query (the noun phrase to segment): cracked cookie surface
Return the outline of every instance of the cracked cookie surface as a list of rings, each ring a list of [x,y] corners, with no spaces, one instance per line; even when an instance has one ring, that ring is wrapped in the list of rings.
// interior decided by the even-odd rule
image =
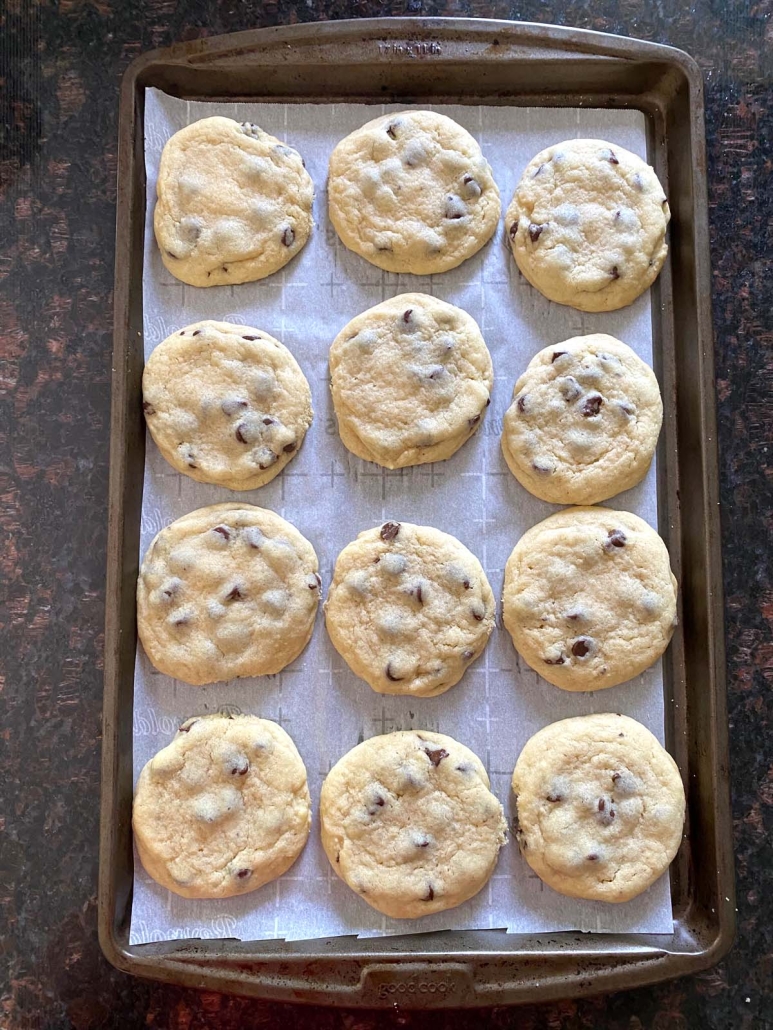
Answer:
[[[457,539],[434,528],[392,521],[362,533],[339,553],[325,605],[326,627],[335,647],[353,671],[379,693],[431,696],[443,693],[460,680],[471,663],[483,652],[494,627],[495,602],[487,577],[477,558]]]
[[[425,274],[441,272],[454,268],[477,252],[492,236],[500,215],[500,195],[490,168],[476,140],[463,127],[445,115],[427,111],[403,111],[375,118],[340,141],[331,154],[328,183],[329,213],[333,225],[346,247],[386,271]]]
[[[615,902],[627,901],[644,891],[667,870],[680,845],[685,815],[684,790],[676,763],[645,726],[623,715],[599,714],[566,719],[549,725],[530,738],[519,757],[511,780],[517,807],[516,834],[524,859],[545,883],[566,896]]]
[[[490,790],[488,777],[480,760],[471,750],[446,735],[425,731],[401,732],[369,738],[342,757],[329,773],[322,787],[320,807],[323,846],[335,872],[373,908],[395,918],[414,918],[455,907],[476,894],[490,878],[507,835],[502,806]]]
[[[463,310],[425,294],[403,294],[375,306],[352,319],[337,336],[330,349],[331,390],[342,442],[353,454],[392,469],[448,459],[479,429],[489,400],[494,377],[491,358],[476,321]]]
[[[138,634],[150,661],[161,672],[194,685],[279,672],[299,655],[311,637],[320,593],[318,562],[313,547],[290,523],[271,511],[247,504],[225,503],[195,510],[170,524],[155,537],[142,560],[137,590]]]
[[[654,170],[635,154],[601,139],[565,140],[538,153],[526,167],[506,214],[505,223],[515,260],[526,279],[550,300],[586,311],[610,311],[629,305],[656,280],[667,255],[666,234],[670,213],[665,194]]]
[[[502,449],[509,468],[524,487],[540,499],[562,504],[593,504],[633,487],[644,477],[651,464],[661,426],[663,409],[658,383],[653,371],[625,343],[603,333],[573,338],[546,348],[536,354],[515,385],[512,403],[503,420]]]
[[[599,507],[579,507],[562,510],[529,529],[518,541],[506,564],[503,601],[503,619],[518,652],[541,677],[566,690],[589,691],[613,686],[637,676],[655,662],[667,647],[676,624],[677,586],[663,539],[642,519],[632,513]]]
[[[298,452],[312,420],[311,392],[307,381],[291,352],[266,332],[250,327],[204,320],[175,332],[154,349],[145,367],[143,378],[143,408],[148,428],[165,459],[180,472],[200,482],[219,484],[236,491],[258,488],[273,479]]]
[[[153,879],[179,896],[190,898],[225,898],[250,892],[283,874],[295,861],[307,841],[312,818],[305,766],[290,736],[276,723],[248,715],[230,716],[213,715],[189,718],[180,728],[174,739],[145,765],[137,784],[133,808],[133,832],[143,866]]]
[[[203,287],[243,283],[262,279],[283,267],[301,250],[310,235],[312,224],[313,185],[298,151],[251,123],[240,123],[218,115],[197,121],[175,133],[164,146],[159,167],[154,229],[164,266],[178,279],[190,285]]]

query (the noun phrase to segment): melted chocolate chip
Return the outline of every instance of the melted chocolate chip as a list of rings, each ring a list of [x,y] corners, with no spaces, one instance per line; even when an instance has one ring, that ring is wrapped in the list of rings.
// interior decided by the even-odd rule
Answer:
[[[465,202],[459,197],[455,195],[448,195],[446,200],[445,211],[445,217],[450,220],[459,220],[467,215],[467,208]]]
[[[478,606],[471,608],[471,613],[473,617],[476,621],[483,621],[485,614],[485,610]]]
[[[514,241],[517,235],[518,226],[518,222],[514,221],[511,225],[509,229],[509,233],[510,239]]]
[[[238,441],[246,445],[249,441],[243,434],[246,428],[244,423],[240,423],[235,430],[235,436]]]
[[[621,277],[619,271],[617,264],[610,269],[610,275],[613,281]]]
[[[321,578],[318,573],[314,572],[308,577],[307,582],[309,589],[314,590],[318,589],[321,585]]]
[[[262,420],[262,424],[268,426],[277,424],[278,420],[273,418],[270,416],[265,416]]]
[[[598,861],[599,856],[595,853],[590,853],[592,854],[587,855],[587,860],[593,862]]]
[[[428,902],[433,900],[435,896],[433,885],[429,883],[428,887],[427,892],[423,899]]]
[[[527,395],[523,394],[524,395],[519,396],[516,403],[517,409],[521,413],[525,412],[526,402],[525,404]]]
[[[152,404],[147,401],[143,401],[143,409],[146,415],[150,416],[156,414],[156,410]]]
[[[395,130],[397,123],[390,123],[385,130],[387,135],[394,140],[398,138],[397,137]]]
[[[435,749],[429,747],[424,749],[433,767],[438,767],[442,760],[450,756],[449,754],[443,747]]]
[[[585,658],[593,649],[594,644],[592,639],[588,637],[579,637],[574,643],[571,650],[573,655],[578,658]]]
[[[463,177],[463,183],[467,188],[468,195],[476,198],[481,196],[482,192],[481,186],[473,176],[468,174]]]
[[[177,617],[172,620],[172,625],[176,627],[183,626],[189,624],[192,620],[192,615],[184,614]]]
[[[199,720],[195,719],[180,726],[177,732],[185,732],[185,733],[189,732],[193,725],[195,725]]]
[[[625,546],[627,538],[624,532],[620,529],[609,530],[607,539],[604,543],[604,548],[609,551],[612,547],[621,548]]]
[[[407,309],[403,314],[402,319],[405,324],[410,324],[412,319],[412,315],[413,309]]]
[[[225,600],[230,601],[238,601],[244,599],[244,595],[238,585],[234,585],[230,591],[225,595]]]
[[[230,533],[228,529],[224,526],[220,525],[213,528],[213,532],[221,535],[227,542],[230,538]]]
[[[473,428],[481,421],[481,415],[479,414],[468,419],[468,427]]]
[[[528,227],[528,231],[529,237],[532,243],[536,243],[544,230],[545,225],[530,223]]]
[[[546,665],[561,665],[565,663],[565,659],[564,655],[560,654],[555,658],[548,658],[546,657],[542,659]]]
[[[246,400],[238,398],[227,398],[221,402],[221,409],[224,414],[229,417],[235,414],[240,410],[249,406],[249,402]]]
[[[282,244],[286,247],[291,247],[295,241],[295,233],[292,227],[288,226],[283,231],[281,239],[282,239]]]
[[[613,150],[610,148],[605,155],[606,159],[613,165],[619,165],[619,161],[616,156]]]
[[[394,674],[394,672],[391,661],[386,665],[385,674],[387,679],[393,682],[399,682],[404,678]]]
[[[283,448],[283,452],[287,454],[293,453],[297,447],[297,443],[293,441],[287,444]]]
[[[580,409],[583,417],[593,417],[598,415],[603,404],[603,399],[601,395],[597,393],[592,393],[587,396]]]
[[[635,413],[635,408],[630,402],[626,401],[621,401],[623,402],[618,402],[618,406],[622,412],[628,416],[633,416]]]
[[[599,798],[598,803],[598,811],[602,813],[605,809],[606,805],[605,799],[603,798]]]
[[[255,341],[259,339],[261,338],[258,336],[249,335],[245,335],[241,338],[248,341]]]
[[[382,525],[380,532],[381,539],[385,541],[391,541],[396,538],[400,530],[400,523],[389,521]]]
[[[557,351],[552,353],[551,363],[553,363],[559,358],[566,355],[568,352],[561,351]]]
[[[423,604],[423,593],[421,584],[420,584],[411,592],[416,598],[419,604]]]
[[[241,776],[246,775],[250,768],[248,759],[244,758],[232,767],[230,771],[232,775],[237,775]]]
[[[243,880],[248,879],[252,875],[252,871],[248,868],[244,868],[236,871],[236,877]]]
[[[557,803],[563,801],[563,796],[560,794],[552,792],[546,795],[546,800],[551,803]]]

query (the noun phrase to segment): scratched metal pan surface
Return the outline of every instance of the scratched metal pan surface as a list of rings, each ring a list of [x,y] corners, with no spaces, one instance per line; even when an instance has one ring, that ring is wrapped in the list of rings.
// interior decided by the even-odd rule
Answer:
[[[460,1007],[527,1002],[616,990],[694,972],[716,963],[731,945],[734,931],[734,895],[729,802],[725,675],[702,81],[698,67],[688,55],[669,47],[571,28],[487,20],[399,18],[334,22],[257,30],[191,42],[142,56],[127,71],[121,91],[116,261],[99,900],[99,939],[109,961],[127,972],[179,984],[279,1000],[367,1007]],[[681,586],[680,626],[665,657],[666,737],[688,791],[686,838],[671,872],[674,925],[673,935],[559,933],[521,936],[482,930],[360,940],[351,937],[299,942],[179,941],[129,946],[133,869],[131,838],[133,669],[136,641],[135,602],[144,457],[144,426],[140,403],[143,360],[144,89],[148,86],[191,100],[410,102],[632,108],[645,114],[649,159],[667,190],[673,217],[669,260],[651,292],[656,370],[663,390],[665,417],[658,454],[659,526]]]

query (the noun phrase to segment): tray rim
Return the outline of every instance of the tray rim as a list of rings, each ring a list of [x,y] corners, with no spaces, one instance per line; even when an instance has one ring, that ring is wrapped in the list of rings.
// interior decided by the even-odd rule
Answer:
[[[725,715],[725,676],[714,386],[709,270],[702,76],[695,59],[674,47],[582,29],[493,19],[401,17],[308,23],[239,32],[150,51],[135,58],[124,75],[121,87],[119,133],[119,169],[134,150],[135,101],[143,73],[159,61],[192,65],[275,51],[277,47],[320,48],[362,37],[372,42],[472,41],[490,44],[498,33],[515,45],[597,57],[665,63],[680,72],[690,91],[690,138],[702,163],[694,177],[695,276],[700,289],[696,304],[701,383],[700,404],[704,427],[706,555],[710,598],[712,697],[715,713],[711,746],[718,818],[729,826],[728,748]],[[132,231],[133,202],[128,183],[119,176],[117,203],[115,309],[110,457],[109,509],[99,893],[99,940],[107,959],[118,968],[142,976],[240,993],[313,1003],[325,1003],[324,991],[306,997],[288,984],[261,982],[257,972],[229,975],[227,968],[216,969],[200,947],[131,946],[120,940],[112,916],[114,885],[110,872],[119,756],[117,745],[119,690],[117,652],[121,630],[117,605],[110,605],[123,588],[116,558],[123,553],[123,502],[125,489],[126,367],[128,356],[129,286],[118,257]],[[564,968],[552,983],[544,982],[526,993],[513,987],[475,993],[475,997],[402,998],[401,1004],[498,1004],[506,997],[526,1001],[616,989],[697,971],[716,963],[732,945],[735,924],[731,842],[727,834],[717,834],[716,871],[728,902],[717,912],[716,929],[708,946],[693,951],[644,945],[652,935],[627,935],[641,939],[641,946],[610,952],[579,948],[565,954],[597,960],[628,958],[625,964],[572,973]],[[418,965],[423,973],[446,969],[472,970],[467,949],[459,948],[452,953],[434,948],[415,949],[416,937],[376,939],[394,946],[374,948],[374,940],[358,941],[350,953],[337,959],[370,964],[363,973]],[[280,958],[283,964],[309,963],[332,955],[319,939],[302,948],[272,941],[282,956],[235,947],[227,964],[240,960],[260,967]],[[363,1001],[362,980],[352,987],[332,983],[329,1001],[355,1005],[381,1003],[370,991]],[[514,966],[540,952],[486,951],[484,955]],[[576,933],[529,935],[571,939]],[[467,934],[485,934],[493,931],[463,931]],[[246,946],[272,942],[237,942]]]

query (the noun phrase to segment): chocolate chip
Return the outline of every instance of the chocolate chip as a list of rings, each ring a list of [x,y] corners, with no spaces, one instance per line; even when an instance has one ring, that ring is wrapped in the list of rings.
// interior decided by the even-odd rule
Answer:
[[[265,543],[266,538],[260,529],[255,526],[250,527],[246,527],[243,532],[244,537],[251,548],[258,549]]]
[[[260,137],[263,134],[261,129],[257,125],[247,122],[243,122],[240,126],[244,134],[256,139]]]
[[[247,428],[244,423],[240,423],[235,430],[235,436],[238,441],[246,445],[249,441],[248,438],[244,436],[244,432]]]
[[[258,336],[249,335],[245,335],[241,338],[248,341],[255,341],[259,339],[261,338]]]
[[[382,525],[380,532],[380,538],[385,541],[391,541],[396,538],[400,530],[400,523],[389,521]]]
[[[514,221],[510,226],[509,233],[510,239],[514,241],[517,235],[518,227],[518,222]]]
[[[402,319],[405,324],[410,324],[412,320],[412,315],[413,309],[407,309],[403,314]]]
[[[546,665],[561,665],[565,663],[565,658],[563,654],[559,654],[556,658],[550,658],[544,657],[543,660]]]
[[[583,391],[577,380],[572,376],[564,376],[556,379],[556,384],[561,395],[568,404],[580,397]]]
[[[445,217],[450,220],[458,220],[466,216],[468,212],[465,202],[459,197],[455,195],[448,195],[446,199],[445,210]]]
[[[295,233],[292,227],[288,226],[283,231],[281,239],[284,246],[288,248],[292,246],[295,240]]]
[[[604,811],[606,806],[605,799],[603,798],[599,798],[598,803],[598,811],[602,812]]]
[[[230,417],[235,414],[240,410],[249,406],[249,402],[241,398],[230,397],[232,398],[227,398],[221,402],[221,409],[225,415]]]
[[[545,225],[530,223],[528,229],[529,236],[532,243],[536,243],[544,230]]]
[[[581,637],[576,640],[572,646],[572,654],[578,658],[584,658],[594,649],[594,641],[588,637]]]
[[[195,330],[192,334],[193,338],[201,333],[201,330]]]
[[[472,766],[467,763],[460,763],[459,765],[455,766],[455,770],[466,774],[472,770]]]
[[[471,613],[473,617],[476,621],[483,621],[485,614],[485,609],[481,606],[476,606],[471,608]]]
[[[185,723],[179,727],[178,732],[189,732],[193,725],[194,725],[200,720],[194,719]]]
[[[463,183],[467,188],[468,195],[476,198],[481,196],[482,192],[481,186],[472,175],[466,174],[463,179]]]
[[[244,880],[248,879],[252,874],[252,870],[244,868],[237,871],[236,876],[238,878]]]
[[[172,620],[172,625],[176,627],[183,626],[189,624],[192,620],[192,616],[188,614],[182,614]]]
[[[481,415],[479,414],[468,419],[468,424],[469,428],[473,428],[479,423],[481,419]]]
[[[581,620],[585,617],[583,612],[578,610],[574,610],[566,613],[565,618],[570,621],[577,621]]]
[[[490,395],[487,399],[486,404],[487,408],[489,405],[490,407],[491,401]]]
[[[278,420],[270,416],[265,416],[262,420],[262,424],[268,426],[278,424]]]
[[[186,464],[191,468],[195,469],[198,467],[195,463],[195,457],[192,451],[189,449],[185,457],[186,457]]]
[[[598,861],[599,856],[595,853],[590,853],[592,854],[587,855],[587,860],[593,862]]]
[[[156,414],[156,410],[152,404],[147,401],[143,401],[143,409],[146,415],[152,415]]]
[[[395,129],[399,123],[393,122],[388,125],[385,131],[388,136],[394,140],[398,139],[395,130]]]
[[[619,165],[619,161],[616,156],[613,150],[610,148],[605,151],[603,155],[611,164],[615,165]]]
[[[585,417],[593,417],[598,415],[603,404],[603,399],[601,395],[597,393],[591,393],[586,398],[581,407],[581,414]]]
[[[340,852],[337,852],[336,855],[336,862],[337,864],[340,863]]]
[[[474,650],[470,649],[466,649],[462,651],[461,657],[464,661],[468,661],[472,660],[475,656]]]
[[[224,526],[220,525],[213,528],[213,532],[218,534],[223,537],[224,540],[228,541],[231,535],[228,529]]]
[[[527,394],[523,394],[518,397],[516,404],[518,411],[522,413],[525,412]]]
[[[435,896],[434,888],[431,883],[428,886],[427,892],[423,899],[428,902],[433,900]]]
[[[559,358],[566,355],[569,352],[557,351],[552,354],[551,363],[553,363]]]
[[[538,167],[536,171],[532,174],[532,178],[535,178],[540,175],[546,165],[543,163],[538,166]]]
[[[625,546],[627,538],[624,532],[618,529],[609,530],[607,539],[604,543],[604,548],[609,551],[613,547],[621,548]]]
[[[449,754],[443,747],[435,749],[427,747],[424,750],[428,757],[433,767],[438,767],[442,760],[450,756]]]
[[[294,452],[297,447],[297,443],[293,441],[287,444],[283,448],[283,453],[289,454]]]
[[[244,599],[244,595],[240,589],[239,585],[234,585],[230,591],[225,595],[225,601],[238,601]]]
[[[416,598],[420,605],[424,603],[424,594],[421,583],[409,592]]]
[[[385,672],[387,679],[393,682],[398,682],[405,678],[394,674],[394,670],[391,662],[389,662],[386,667]]]
[[[314,572],[307,577],[307,585],[310,590],[315,590],[321,588],[321,578],[318,573]]]
[[[623,402],[618,402],[618,406],[623,413],[628,416],[633,416],[636,410],[632,403],[628,401],[621,401]]]
[[[616,221],[620,220],[621,215],[621,211],[618,209],[615,214],[614,219]]]
[[[550,465],[545,463],[538,460],[533,461],[531,466],[534,471],[540,474],[549,474],[553,472],[553,467]]]
[[[167,256],[175,260],[179,260],[179,257],[175,254],[169,250],[167,248],[166,252]]]
[[[265,470],[275,463],[278,459],[278,455],[266,447],[259,450],[261,459],[258,463],[259,470]]]
[[[246,775],[250,768],[249,763],[245,756],[232,766],[230,770],[231,775],[239,775],[241,776]]]
[[[617,264],[611,268],[610,275],[613,281],[621,277],[619,271]]]
[[[550,793],[546,795],[546,799],[548,802],[555,803],[561,802],[563,799],[563,795],[555,793]]]
[[[414,840],[415,846],[419,848],[424,848],[428,847],[430,843],[430,839],[424,835],[421,835]]]
[[[166,598],[171,598],[177,594],[182,586],[182,582],[179,578],[173,577],[165,583],[162,589],[162,593]]]

